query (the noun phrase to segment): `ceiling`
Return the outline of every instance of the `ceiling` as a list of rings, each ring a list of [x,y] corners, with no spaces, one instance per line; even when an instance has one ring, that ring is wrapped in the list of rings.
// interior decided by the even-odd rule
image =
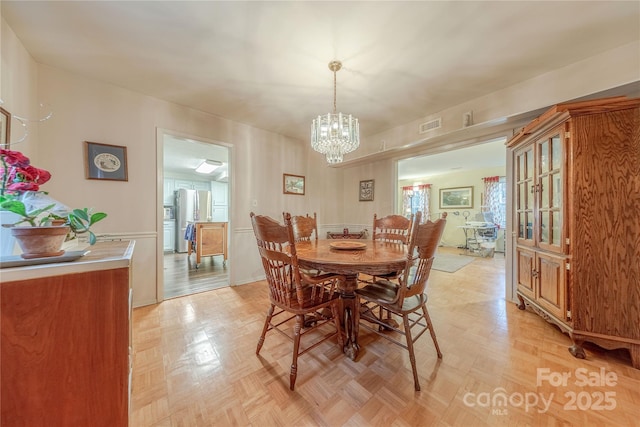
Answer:
[[[176,137],[171,135],[165,135],[163,142],[163,155],[164,175],[170,177],[180,177],[184,178],[189,177],[199,180],[210,180],[215,181],[228,182],[228,148],[218,145],[196,141],[189,139]],[[202,174],[195,172],[195,168],[201,164],[204,160],[214,160],[224,163],[209,174]]]
[[[425,178],[432,176],[442,175],[477,169],[482,169],[496,167],[504,167],[506,172],[506,153],[505,138],[500,138],[495,140],[485,142],[483,144],[457,150],[452,150],[427,156],[414,157],[398,161],[398,180],[412,179]]]
[[[393,128],[633,41],[640,39],[640,1],[573,2],[519,1],[334,1],[21,1],[1,0],[2,16],[36,61],[154,97],[308,142],[311,119],[333,109],[333,75],[327,64],[333,59],[341,60],[344,68],[337,73],[337,110],[358,117],[363,138]]]

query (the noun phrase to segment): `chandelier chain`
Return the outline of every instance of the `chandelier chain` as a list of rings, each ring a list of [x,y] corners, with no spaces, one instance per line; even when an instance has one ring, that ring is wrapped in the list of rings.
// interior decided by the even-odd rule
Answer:
[[[334,69],[333,73],[334,75],[334,94],[333,111],[334,115],[337,111],[336,102],[337,83],[336,82],[337,80],[336,76],[337,70]]]

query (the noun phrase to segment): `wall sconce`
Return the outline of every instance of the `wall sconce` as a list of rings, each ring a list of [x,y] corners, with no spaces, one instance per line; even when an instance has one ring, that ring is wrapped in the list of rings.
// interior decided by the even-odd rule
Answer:
[[[202,162],[195,170],[196,172],[204,174],[209,174],[222,165],[222,162],[207,159]]]

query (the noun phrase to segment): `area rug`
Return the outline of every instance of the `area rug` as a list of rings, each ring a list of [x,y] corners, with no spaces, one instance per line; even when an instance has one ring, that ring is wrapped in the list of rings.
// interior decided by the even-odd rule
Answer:
[[[476,259],[473,257],[463,255],[442,253],[436,253],[436,255],[432,267],[432,269],[451,273],[455,272],[461,268],[474,261]]]

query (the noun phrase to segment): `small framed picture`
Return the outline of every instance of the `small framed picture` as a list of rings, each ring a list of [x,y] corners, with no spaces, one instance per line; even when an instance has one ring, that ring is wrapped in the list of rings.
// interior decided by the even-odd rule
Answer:
[[[9,149],[10,141],[10,135],[11,115],[8,111],[0,107],[0,147],[5,149]]]
[[[440,189],[440,209],[467,208],[473,208],[473,186],[468,187],[445,188]]]
[[[283,194],[304,195],[305,193],[305,177],[303,176],[287,174],[283,174]]]
[[[124,146],[119,146],[85,141],[85,169],[86,179],[128,181],[127,164],[127,148]]]
[[[364,180],[360,181],[359,190],[359,201],[374,201],[374,180]]]

